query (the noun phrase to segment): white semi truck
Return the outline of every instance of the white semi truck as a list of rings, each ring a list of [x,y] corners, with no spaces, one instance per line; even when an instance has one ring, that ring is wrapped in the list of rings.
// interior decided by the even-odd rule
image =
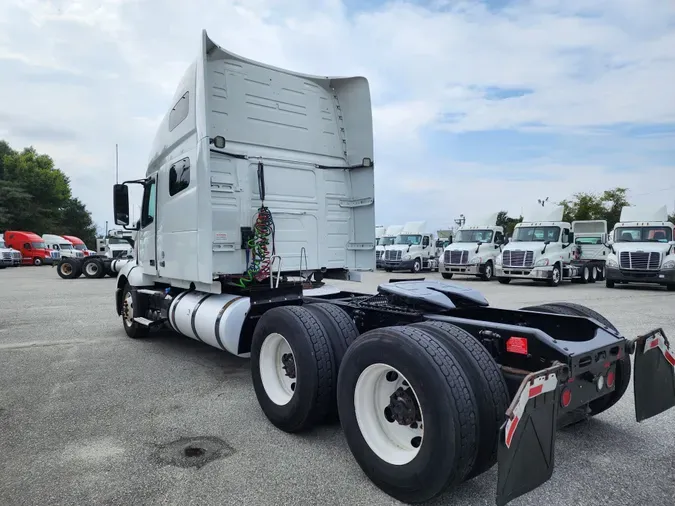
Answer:
[[[580,305],[563,305],[511,311],[491,308],[479,292],[440,281],[400,281],[379,285],[377,295],[322,285],[322,279],[352,278],[375,267],[373,130],[369,83],[362,77],[335,78],[300,74],[246,59],[217,46],[203,31],[199,56],[185,73],[157,134],[144,177],[113,186],[115,224],[129,228],[129,183],[143,186],[143,203],[134,256],[118,275],[114,302],[127,336],[137,340],[155,328],[167,327],[190,338],[250,360],[253,387],[262,413],[279,429],[293,434],[338,416],[351,453],[366,475],[383,491],[402,502],[416,503],[433,499],[446,490],[482,474],[498,463],[497,504],[501,506],[550,479],[556,422],[571,412],[592,416],[613,406],[625,393],[631,366],[629,354],[658,339],[670,354],[660,329],[631,341],[596,320],[603,317]],[[642,419],[660,414],[675,397],[675,393],[651,388],[669,373],[650,361],[666,360],[658,347],[647,352],[636,354],[635,382],[650,391],[636,400]],[[603,352],[607,359],[579,367],[579,356]],[[237,412],[223,412],[222,417],[236,418]]]
[[[572,224],[562,221],[564,210],[563,205],[552,208],[538,208],[515,227],[512,239],[502,249],[502,253],[495,259],[495,273],[500,283],[507,284],[513,279],[525,279],[542,282],[554,287],[566,280],[584,283],[593,282],[604,274],[607,249],[603,246],[606,235],[606,222],[600,220],[578,221]],[[579,231],[579,245],[575,241],[574,229]]]
[[[425,233],[426,221],[407,222],[395,239],[393,245],[387,247],[384,253],[383,267],[388,273],[397,270],[408,270],[414,273],[424,270],[434,270],[438,268],[438,253],[434,233]]]
[[[133,230],[110,230],[105,238],[96,238],[96,253],[85,257],[63,257],[56,265],[58,275],[64,279],[75,279],[83,275],[88,278],[116,277],[120,271],[133,257],[135,234]]]
[[[386,229],[383,235],[379,239],[376,246],[376,268],[384,268],[384,254],[387,248],[394,244],[396,237],[400,234],[403,229],[403,225],[389,225]]]
[[[13,267],[20,266],[22,262],[22,257],[21,252],[11,247],[7,246],[0,232],[0,269],[4,269],[6,267]]]
[[[664,206],[658,209],[650,209],[643,207],[623,207],[619,221],[612,231],[611,251],[607,257],[606,268],[606,287],[613,288],[616,284],[637,283],[646,283],[663,285],[670,291],[675,291],[675,226],[668,221],[667,208]]]
[[[498,212],[473,223],[469,222],[460,227],[455,235],[452,243],[446,247],[440,260],[439,269],[444,279],[451,279],[455,274],[476,276],[484,280],[488,281],[493,279],[496,258],[501,254],[501,249],[505,242],[503,227],[496,225]]]
[[[53,234],[45,234],[41,236],[47,247],[48,248],[59,252],[61,258],[77,258],[81,259],[85,257],[82,251],[75,249],[72,243],[68,240],[61,236]]]

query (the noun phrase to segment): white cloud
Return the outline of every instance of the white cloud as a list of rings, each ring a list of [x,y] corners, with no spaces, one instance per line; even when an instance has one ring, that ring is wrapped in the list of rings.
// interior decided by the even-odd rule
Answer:
[[[231,1],[127,0],[6,0],[0,4],[0,133],[16,146],[31,144],[51,154],[67,173],[100,224],[111,215],[110,184],[113,178],[114,143],[120,143],[120,176],[133,178],[143,173],[155,126],[163,115],[182,72],[196,54],[202,27],[222,46],[253,59],[307,73],[327,75],[365,75],[370,79],[373,96],[378,172],[378,222],[394,219],[403,201],[430,218],[444,212],[468,212],[482,206],[508,202],[508,198],[534,199],[547,192],[563,198],[574,192],[624,184],[638,194],[650,191],[655,181],[665,186],[675,181],[675,168],[653,157],[673,138],[644,140],[626,139],[636,171],[613,175],[615,157],[565,165],[553,158],[528,161],[537,167],[529,182],[504,182],[508,170],[522,170],[526,163],[507,160],[498,168],[477,157],[471,165],[457,163],[451,155],[440,156],[428,142],[428,132],[436,128],[450,140],[455,133],[499,129],[535,129],[588,136],[600,125],[675,123],[675,53],[675,7],[671,0],[651,0],[648,6],[638,0],[515,0],[506,9],[496,10],[476,1],[435,1],[438,10],[398,0],[365,12],[349,12],[339,0],[235,0]],[[529,94],[507,100],[488,100],[485,88],[529,89]],[[660,192],[652,198],[673,198]],[[550,192],[550,176],[557,178]]]

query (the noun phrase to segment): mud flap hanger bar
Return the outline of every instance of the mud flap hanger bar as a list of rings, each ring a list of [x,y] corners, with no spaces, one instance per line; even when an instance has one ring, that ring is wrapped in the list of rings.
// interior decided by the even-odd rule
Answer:
[[[556,363],[552,367],[525,376],[506,414],[508,420],[501,426],[498,453],[498,480],[496,500],[497,506],[503,506],[518,497],[536,488],[550,479],[553,473],[555,436],[560,402],[560,385],[569,378],[569,369],[565,364]],[[675,406],[675,352],[660,327],[626,342],[629,353],[634,354],[634,389],[636,418],[639,422],[657,415]]]

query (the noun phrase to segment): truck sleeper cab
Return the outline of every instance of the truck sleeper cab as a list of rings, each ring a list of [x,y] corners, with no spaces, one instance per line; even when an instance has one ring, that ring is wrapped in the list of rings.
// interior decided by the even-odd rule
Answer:
[[[616,284],[637,283],[659,284],[666,287],[667,291],[675,291],[675,225],[669,222],[666,207],[664,206],[657,210],[633,207],[627,207],[622,210],[620,222],[615,225],[612,235],[611,251],[607,258],[606,288],[614,288]]]
[[[138,181],[145,189],[134,259],[122,268],[117,280],[115,306],[127,336],[140,340],[154,328],[168,327],[188,337],[233,354],[250,357],[253,388],[262,412],[275,427],[290,433],[305,431],[329,418],[339,417],[352,455],[369,478],[383,491],[404,502],[423,502],[498,465],[497,504],[501,506],[548,480],[553,472],[553,450],[558,413],[569,414],[569,409],[589,406],[591,415],[605,410],[621,398],[629,381],[630,354],[635,350],[636,406],[639,420],[655,416],[675,403],[675,393],[654,385],[674,380],[673,369],[662,366],[672,358],[669,342],[659,329],[630,342],[586,308],[561,305],[512,311],[492,308],[480,293],[444,282],[408,281],[381,285],[375,295],[344,291],[310,280],[305,273],[319,267],[313,274],[373,266],[374,230],[371,106],[367,81],[363,78],[334,80],[296,74],[239,58],[213,44],[204,31],[201,57],[180,86],[176,102],[158,136],[162,151],[152,156],[146,177]],[[198,117],[212,116],[210,125],[179,125],[191,114],[187,95],[214,94],[208,108],[201,104]],[[113,187],[115,223],[129,226],[128,187],[124,184]],[[288,92],[312,98],[292,103]],[[199,93],[184,87],[201,80]],[[316,123],[302,118],[313,110]],[[213,81],[203,83],[206,70]],[[339,120],[346,128],[332,129]],[[315,225],[330,229],[316,233]],[[195,142],[179,146],[187,138]]]
[[[25,231],[6,231],[4,237],[6,245],[19,251],[22,257],[22,263],[25,265],[32,265],[39,266],[45,264],[50,265],[57,261],[60,256],[59,252],[49,249],[41,237],[34,233]]]
[[[42,238],[48,249],[59,252],[61,258],[67,257],[70,258],[84,258],[84,253],[76,249],[70,241],[61,236],[50,234],[43,234]]]
[[[66,235],[61,236],[72,244],[74,249],[82,252],[85,257],[96,254],[96,252],[87,248],[87,247],[83,240],[75,236]]]

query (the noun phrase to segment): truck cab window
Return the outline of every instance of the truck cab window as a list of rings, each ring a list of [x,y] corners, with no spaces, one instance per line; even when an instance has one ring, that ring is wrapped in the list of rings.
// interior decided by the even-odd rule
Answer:
[[[495,234],[495,243],[498,244],[503,243],[504,241],[504,237],[502,232],[497,231]]]
[[[429,246],[429,237],[427,236],[426,235],[423,239],[423,247],[425,247]]]
[[[569,238],[570,230],[566,228],[563,231],[562,239],[562,243],[564,244],[568,244],[570,241],[570,236]]]
[[[141,228],[145,228],[149,224],[153,223],[156,209],[156,180],[154,178],[145,188],[142,206],[142,213]]]
[[[189,187],[190,181],[190,162],[189,158],[185,158],[172,166],[169,172],[169,192],[170,196],[174,196],[181,191]]]

